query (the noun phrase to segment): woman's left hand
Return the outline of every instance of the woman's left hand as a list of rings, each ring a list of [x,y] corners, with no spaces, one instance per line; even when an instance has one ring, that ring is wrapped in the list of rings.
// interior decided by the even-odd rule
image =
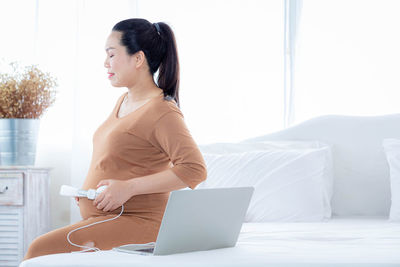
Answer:
[[[101,186],[106,185],[107,187],[102,193],[97,196],[93,202],[93,205],[102,210],[106,212],[108,211],[112,211],[118,208],[133,196],[127,181],[111,179],[102,180],[98,183],[97,188]]]

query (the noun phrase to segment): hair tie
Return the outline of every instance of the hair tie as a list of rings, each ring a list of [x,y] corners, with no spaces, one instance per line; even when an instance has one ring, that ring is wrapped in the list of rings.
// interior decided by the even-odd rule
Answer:
[[[157,31],[158,35],[160,35],[160,25],[159,27],[158,23],[153,23],[153,24],[155,27]]]

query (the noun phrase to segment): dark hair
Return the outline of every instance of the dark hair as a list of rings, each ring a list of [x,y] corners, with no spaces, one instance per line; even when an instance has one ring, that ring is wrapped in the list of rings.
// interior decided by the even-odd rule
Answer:
[[[166,23],[162,22],[157,23],[159,27],[144,19],[135,18],[133,19],[129,19],[118,22],[112,29],[112,31],[117,31],[122,33],[121,37],[120,44],[126,47],[127,54],[132,55],[140,50],[144,52],[146,59],[148,63],[150,72],[153,78],[156,71],[159,70],[158,75],[157,84],[164,92],[164,97],[172,97],[176,102],[179,108],[179,63],[175,37],[173,31]]]

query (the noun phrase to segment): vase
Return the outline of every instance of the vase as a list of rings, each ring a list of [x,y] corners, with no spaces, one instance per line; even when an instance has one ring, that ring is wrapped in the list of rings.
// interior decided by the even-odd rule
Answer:
[[[0,119],[0,166],[33,166],[35,163],[36,147],[40,119]]]

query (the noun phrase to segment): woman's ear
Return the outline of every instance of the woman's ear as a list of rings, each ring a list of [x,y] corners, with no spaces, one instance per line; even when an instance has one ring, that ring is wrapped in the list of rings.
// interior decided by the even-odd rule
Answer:
[[[146,60],[145,57],[144,52],[140,50],[141,51],[139,51],[134,55],[136,63],[136,68],[139,68],[144,65]]]

